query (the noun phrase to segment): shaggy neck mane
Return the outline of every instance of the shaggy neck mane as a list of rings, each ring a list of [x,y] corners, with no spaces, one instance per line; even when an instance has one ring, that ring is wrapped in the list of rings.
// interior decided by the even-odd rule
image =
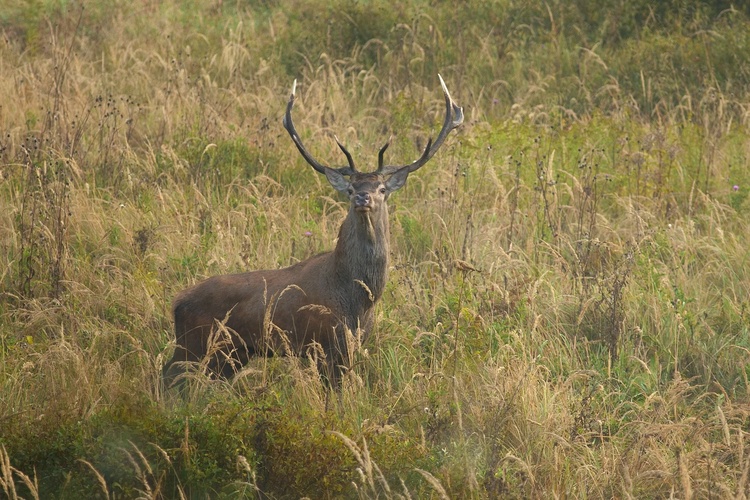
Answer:
[[[336,268],[341,271],[341,276],[345,279],[362,281],[368,288],[375,301],[381,297],[387,278],[389,240],[388,212],[385,204],[377,214],[370,212],[358,212],[352,207],[341,227],[337,245],[334,251],[336,262]]]

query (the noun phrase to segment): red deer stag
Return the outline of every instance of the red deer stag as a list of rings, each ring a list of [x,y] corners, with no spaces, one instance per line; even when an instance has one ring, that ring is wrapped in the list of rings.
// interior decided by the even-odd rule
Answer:
[[[283,124],[303,158],[337,190],[347,195],[350,202],[348,213],[341,226],[335,249],[282,269],[254,271],[238,274],[211,277],[178,294],[173,305],[177,349],[162,371],[168,386],[185,370],[187,362],[205,362],[211,374],[230,377],[254,355],[284,354],[290,352],[302,355],[314,342],[319,345],[324,355],[319,356],[322,372],[333,386],[338,385],[346,349],[345,330],[361,331],[363,340],[372,326],[374,305],[382,295],[386,283],[389,257],[389,229],[387,199],[389,195],[403,186],[409,174],[423,166],[438,150],[450,132],[463,122],[463,110],[453,102],[443,79],[438,74],[445,98],[446,114],[442,129],[434,143],[430,140],[420,158],[410,164],[401,166],[383,165],[383,158],[388,142],[379,150],[377,171],[368,173],[356,170],[351,154],[337,141],[348,162],[348,166],[333,168],[320,164],[304,147],[292,121],[291,112],[294,104],[296,81],[286,108]],[[223,341],[217,343],[217,330],[230,333]]]

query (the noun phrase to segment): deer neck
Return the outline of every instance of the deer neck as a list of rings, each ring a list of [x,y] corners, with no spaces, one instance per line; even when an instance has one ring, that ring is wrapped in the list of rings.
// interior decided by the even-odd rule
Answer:
[[[387,207],[383,206],[377,214],[371,212],[359,212],[351,208],[339,232],[338,242],[334,252],[338,274],[342,279],[349,280],[359,286],[365,285],[372,296],[373,302],[379,299],[383,292],[387,277],[387,273],[389,250],[389,232]],[[368,292],[362,287],[363,293]]]

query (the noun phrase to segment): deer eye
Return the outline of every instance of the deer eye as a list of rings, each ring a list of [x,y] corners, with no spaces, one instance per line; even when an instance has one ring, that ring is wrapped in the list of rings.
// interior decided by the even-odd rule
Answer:
[[[386,189],[385,187],[381,187],[379,190],[379,191],[381,194],[385,194],[386,193]]]

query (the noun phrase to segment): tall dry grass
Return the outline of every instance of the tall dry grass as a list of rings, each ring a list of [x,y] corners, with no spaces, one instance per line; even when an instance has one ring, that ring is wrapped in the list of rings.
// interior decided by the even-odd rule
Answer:
[[[730,50],[741,45],[748,21],[741,10],[664,27],[642,22],[643,34],[627,37],[626,22],[601,35],[601,46],[575,21],[580,13],[507,2],[507,12],[470,3],[458,14],[444,5],[404,21],[396,17],[422,8],[418,1],[390,12],[377,2],[315,13],[314,2],[301,2],[292,11],[270,2],[264,6],[165,4],[41,6],[12,5],[1,9],[0,91],[6,98],[0,110],[0,293],[0,484],[7,497],[193,498],[207,496],[469,498],[627,497],[742,498],[748,496],[748,311],[748,159],[746,62]],[[440,123],[443,107],[434,71],[443,71],[468,121],[391,202],[392,269],[371,339],[354,349],[341,394],[330,395],[307,359],[258,359],[229,382],[193,373],[181,394],[162,388],[159,370],[172,348],[170,301],[177,291],[208,275],[287,265],[332,248],[345,208],[326,183],[299,159],[279,123],[292,79],[300,79],[296,125],[314,155],[339,162],[334,133],[345,142],[362,168],[373,167],[376,150],[393,133],[392,162],[411,161]],[[672,69],[680,58],[713,68],[700,79],[689,68],[670,76],[651,65],[661,51]],[[691,42],[668,55],[689,33]]]

